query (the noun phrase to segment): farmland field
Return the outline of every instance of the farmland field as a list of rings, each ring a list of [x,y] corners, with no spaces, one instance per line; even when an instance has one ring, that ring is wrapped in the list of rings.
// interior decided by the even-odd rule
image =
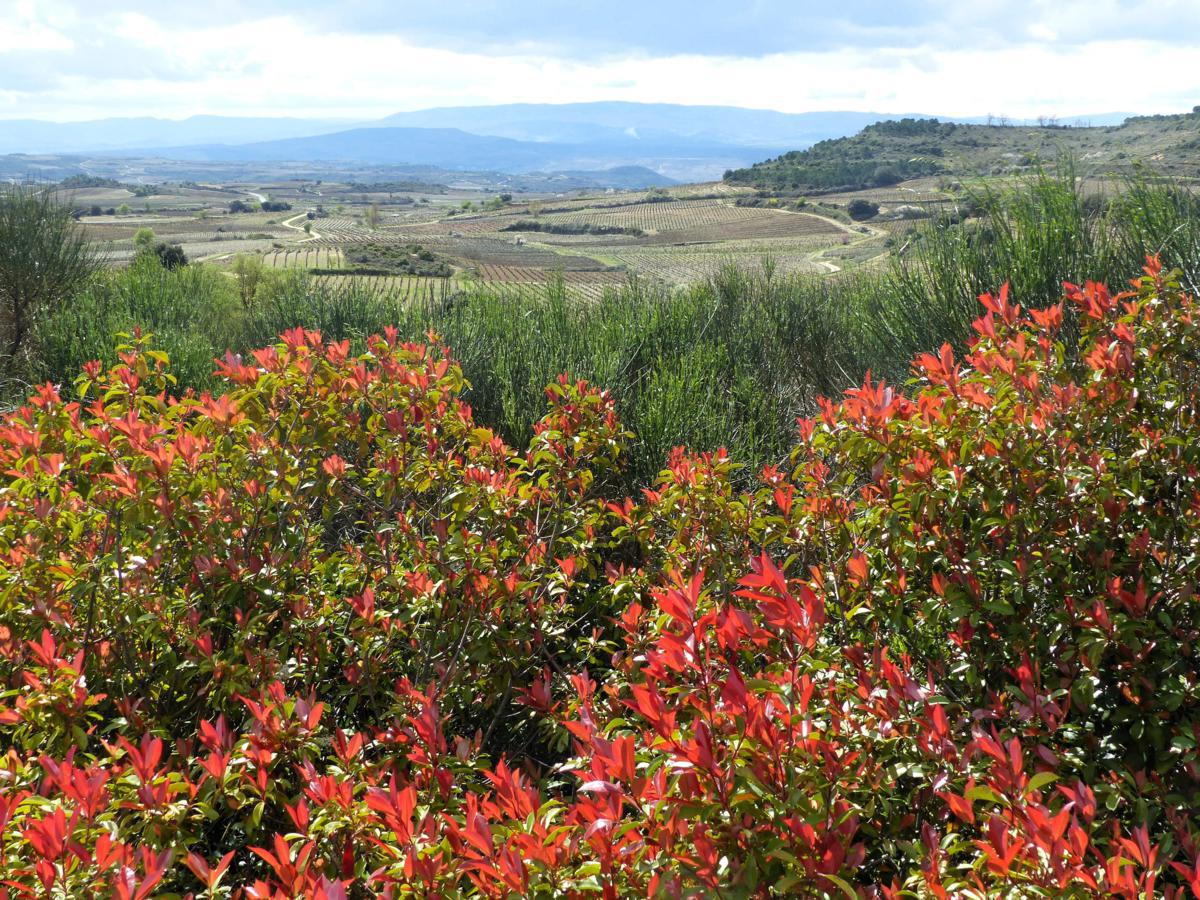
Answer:
[[[348,270],[346,251],[366,246],[423,248],[444,263],[452,278],[504,286],[545,285],[562,273],[564,287],[578,296],[598,297],[633,274],[680,286],[706,279],[731,261],[756,269],[768,256],[779,273],[827,274],[874,262],[886,256],[889,241],[902,240],[913,220],[953,200],[940,183],[927,179],[875,191],[821,197],[819,204],[757,195],[748,188],[717,183],[682,185],[651,191],[609,191],[567,195],[517,194],[501,198],[465,189],[424,192],[334,184],[305,183],[157,186],[144,199],[119,188],[80,190],[74,202],[87,207],[80,223],[113,265],[126,265],[135,255],[133,239],[141,229],[152,229],[156,241],[180,245],[190,259],[227,264],[240,254],[259,254],[269,270],[296,269],[321,272],[320,277],[365,277],[368,273],[337,276],[321,270]],[[844,208],[860,196],[880,205],[880,215],[868,225],[852,222]],[[284,211],[262,211],[259,197],[286,204]]]
[[[343,265],[344,258],[341,250],[333,247],[305,243],[289,246],[283,249],[274,249],[264,254],[264,262],[269,268],[278,269],[290,267],[315,268],[336,268]]]

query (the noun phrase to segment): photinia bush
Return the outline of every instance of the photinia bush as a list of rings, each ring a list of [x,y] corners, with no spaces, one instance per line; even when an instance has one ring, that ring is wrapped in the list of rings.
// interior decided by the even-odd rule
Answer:
[[[1197,305],[1153,259],[1129,292],[1068,285],[1062,305],[1025,312],[1004,291],[985,297],[969,354],[923,354],[903,391],[871,380],[799,425],[796,451],[749,492],[736,490],[728,456],[675,451],[657,482],[632,499],[608,488],[627,439],[606,393],[565,377],[547,390],[548,410],[525,453],[477,425],[460,397],[466,381],[444,347],[376,336],[363,357],[301,329],[249,357],[220,360],[226,394],[175,397],[166,358],[136,334],[111,372],[89,365],[69,398],[47,384],[0,427],[0,897],[714,896],[1200,896],[1198,829],[1200,453]],[[1080,322],[1080,347],[1065,348],[1059,332],[1068,316]]]

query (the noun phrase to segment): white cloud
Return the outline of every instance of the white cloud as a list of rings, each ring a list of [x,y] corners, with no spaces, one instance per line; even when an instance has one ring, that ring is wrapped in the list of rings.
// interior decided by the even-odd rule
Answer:
[[[0,6],[0,15],[2,19],[0,26],[0,54],[16,51],[69,51],[73,46],[72,40],[65,34],[52,27],[39,17],[35,5],[30,2],[21,2],[12,5],[11,9],[6,12]]]
[[[1019,117],[1075,114],[1115,110],[1160,111],[1190,109],[1200,96],[1199,46],[1133,39],[1100,41],[1060,48],[1047,42],[1061,25],[1050,4],[1040,10],[1048,15],[1030,26],[1036,40],[987,48],[879,47],[776,54],[757,57],[630,54],[623,58],[581,59],[512,52],[501,56],[416,45],[391,33],[356,34],[324,32],[284,15],[225,25],[184,26],[137,13],[118,14],[101,21],[77,21],[69,36],[51,27],[28,3],[18,5],[15,29],[0,29],[0,115],[70,119],[117,115],[185,116],[197,113],[369,117],[430,106],[517,102],[562,102],[607,99],[756,106],[791,111],[850,109],[966,116],[993,113]],[[29,61],[31,48],[56,78],[22,88],[14,75]]]

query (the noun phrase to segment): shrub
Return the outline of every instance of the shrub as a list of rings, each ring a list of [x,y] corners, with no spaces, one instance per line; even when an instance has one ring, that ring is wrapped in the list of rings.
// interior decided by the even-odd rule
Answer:
[[[461,371],[438,344],[402,344],[394,331],[371,340],[366,355],[297,328],[272,347],[218,364],[228,392],[170,399],[167,359],[135,335],[111,371],[89,363],[69,401],[47,384],[0,426],[0,684],[0,830],[4,884],[19,893],[124,896],[244,889],[244,897],[382,895],[724,895],[1142,896],[1200,891],[1196,820],[1199,711],[1195,582],[1200,573],[1197,306],[1154,261],[1133,292],[1069,286],[1066,302],[1024,314],[1007,294],[985,295],[970,352],[922,354],[907,394],[870,380],[802,422],[788,465],[766,468],[753,491],[736,490],[728,455],[678,452],[638,501],[605,494],[626,440],[608,395],[564,377],[548,389],[549,411],[520,455],[472,420]],[[1070,354],[1062,334],[1066,306],[1075,308],[1083,338]]]
[[[132,242],[135,250],[139,253],[152,250],[155,244],[156,237],[152,229],[148,227],[140,227],[135,233]]]
[[[419,244],[398,245],[394,244],[367,243],[347,246],[343,253],[349,269],[361,274],[374,273],[385,275],[396,274],[447,278],[453,273],[449,262]]]
[[[265,269],[262,256],[258,254],[237,254],[230,268],[237,282],[239,294],[244,307],[252,307],[259,285],[263,282]]]
[[[27,339],[39,316],[52,309],[66,305],[73,294],[93,277],[100,263],[91,245],[77,225],[69,207],[61,205],[52,191],[16,186],[0,190],[0,345],[3,349],[3,374],[12,375],[12,367],[26,347]]]
[[[906,220],[924,219],[931,217],[929,212],[925,207],[908,204],[903,204],[892,208],[892,217],[899,219]]]
[[[165,242],[157,242],[153,248],[153,252],[164,269],[175,270],[188,264],[188,258],[181,245]]]
[[[857,198],[849,202],[846,209],[850,217],[856,221],[861,221],[873,218],[878,215],[880,207],[877,203],[861,198]]]

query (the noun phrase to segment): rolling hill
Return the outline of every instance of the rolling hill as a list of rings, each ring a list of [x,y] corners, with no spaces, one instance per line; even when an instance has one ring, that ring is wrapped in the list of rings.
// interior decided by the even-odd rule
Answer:
[[[1053,164],[1062,153],[1070,154],[1085,175],[1127,170],[1138,162],[1150,164],[1157,172],[1181,178],[1200,178],[1200,107],[1187,114],[1129,117],[1120,125],[1097,127],[965,124],[928,119],[905,119],[872,124],[853,136],[829,140],[727,173],[726,181],[773,190],[818,191],[881,186],[909,178],[931,175],[962,177],[1008,174],[1039,164]]]

